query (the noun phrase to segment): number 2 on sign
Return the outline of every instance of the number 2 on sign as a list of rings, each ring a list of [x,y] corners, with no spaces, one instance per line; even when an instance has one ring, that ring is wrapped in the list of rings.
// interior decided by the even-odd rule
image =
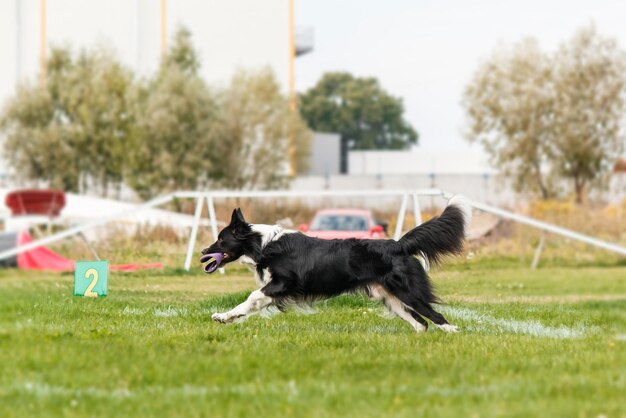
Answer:
[[[98,273],[96,269],[91,268],[87,270],[85,274],[85,278],[89,279],[91,275],[93,278],[91,282],[87,288],[84,294],[85,297],[97,297],[98,295],[97,293],[93,291],[98,279]]]

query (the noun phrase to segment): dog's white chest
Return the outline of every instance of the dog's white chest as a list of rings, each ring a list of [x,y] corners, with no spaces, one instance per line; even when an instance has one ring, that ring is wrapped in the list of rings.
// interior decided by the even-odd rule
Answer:
[[[268,268],[265,268],[267,269],[263,269],[259,274],[258,270],[255,270],[255,279],[259,285],[259,286],[263,286],[268,284],[271,280],[272,276]]]
[[[256,262],[250,257],[246,255],[244,255],[238,258],[239,263],[251,268],[256,268]]]

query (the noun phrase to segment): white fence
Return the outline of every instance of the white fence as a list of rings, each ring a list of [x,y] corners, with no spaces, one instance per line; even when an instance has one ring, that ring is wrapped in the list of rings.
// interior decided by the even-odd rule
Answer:
[[[131,210],[127,210],[107,217],[70,228],[66,230],[15,248],[0,253],[0,260],[34,249],[43,245],[47,245],[138,212],[168,203],[174,199],[196,199],[196,205],[193,225],[191,229],[184,265],[186,271],[190,268],[204,201],[206,201],[212,236],[217,237],[217,221],[215,213],[215,200],[229,198],[298,198],[321,197],[397,197],[400,201],[396,227],[394,234],[394,239],[398,240],[403,232],[405,217],[408,206],[412,204],[416,226],[421,223],[421,214],[418,197],[423,196],[439,197],[448,199],[453,195],[437,189],[421,189],[417,190],[396,190],[294,191],[281,190],[277,191],[209,191],[205,192],[187,191],[173,193],[147,202]],[[626,256],[626,248],[621,246],[528,217],[520,215],[475,201],[469,201],[473,208],[485,212],[548,232]]]

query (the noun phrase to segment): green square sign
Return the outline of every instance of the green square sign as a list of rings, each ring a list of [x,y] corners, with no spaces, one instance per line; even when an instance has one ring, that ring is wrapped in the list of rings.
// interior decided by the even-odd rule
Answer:
[[[74,296],[96,297],[101,296],[107,296],[108,278],[108,267],[109,265],[107,261],[75,261],[74,284]]]

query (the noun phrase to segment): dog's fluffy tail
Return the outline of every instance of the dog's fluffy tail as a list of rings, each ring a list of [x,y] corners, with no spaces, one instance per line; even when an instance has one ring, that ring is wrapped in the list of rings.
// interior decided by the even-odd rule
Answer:
[[[456,195],[450,199],[447,206],[441,215],[422,224],[405,234],[399,242],[404,253],[413,255],[424,254],[428,262],[436,264],[447,254],[460,254],[463,249],[463,245],[472,216],[472,209],[468,199],[460,195]]]

